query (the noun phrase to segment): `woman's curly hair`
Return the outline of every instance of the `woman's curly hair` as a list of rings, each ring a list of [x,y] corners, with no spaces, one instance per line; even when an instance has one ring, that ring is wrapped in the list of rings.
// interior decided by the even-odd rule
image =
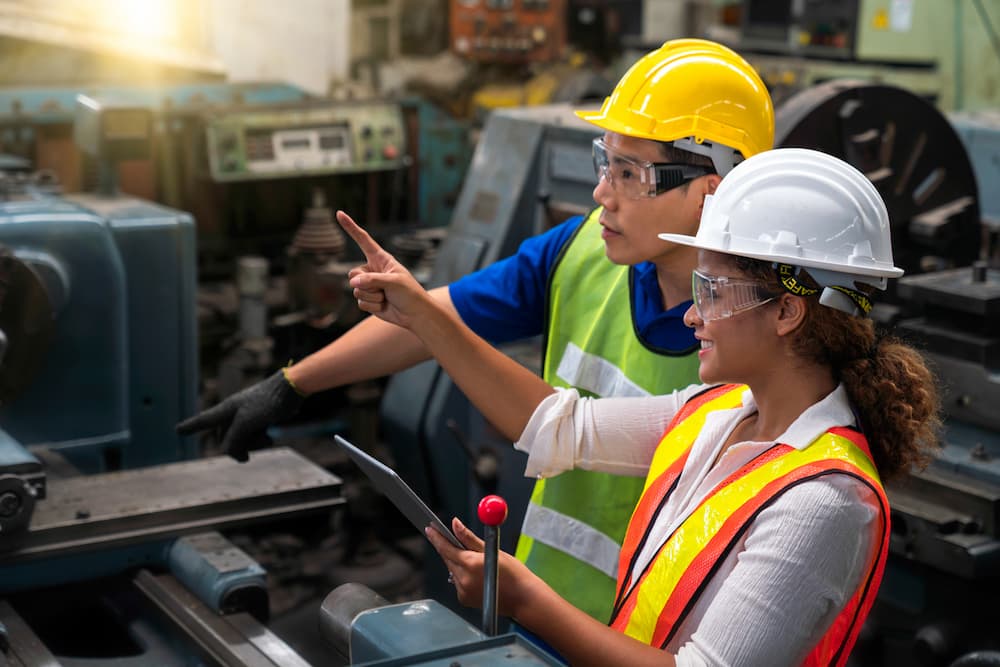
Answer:
[[[853,316],[839,310],[821,305],[816,297],[809,297],[805,319],[795,335],[793,346],[795,352],[805,359],[830,367],[836,380],[844,384],[851,403],[858,415],[875,463],[883,480],[902,476],[911,469],[926,467],[939,447],[940,420],[940,402],[934,377],[921,353],[893,336],[879,335],[871,318]],[[747,275],[759,280],[769,289],[781,294],[782,290],[772,263],[736,257],[736,266]],[[817,287],[806,271],[798,275],[800,282]]]

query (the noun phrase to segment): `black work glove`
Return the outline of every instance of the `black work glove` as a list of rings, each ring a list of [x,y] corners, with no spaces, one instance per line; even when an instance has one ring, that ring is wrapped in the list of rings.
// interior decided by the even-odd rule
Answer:
[[[283,371],[279,371],[268,378],[228,397],[220,403],[176,425],[177,432],[184,435],[215,428],[222,428],[222,447],[231,457],[240,462],[248,461],[248,450],[270,445],[271,441],[266,434],[266,429],[273,424],[289,418],[297,412],[304,399],[285,378]]]

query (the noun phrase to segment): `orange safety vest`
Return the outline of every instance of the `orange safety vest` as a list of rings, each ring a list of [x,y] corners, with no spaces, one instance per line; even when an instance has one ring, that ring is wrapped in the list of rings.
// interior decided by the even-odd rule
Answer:
[[[658,514],[676,486],[697,435],[709,412],[740,407],[745,385],[725,385],[705,390],[687,402],[671,421],[655,452],[642,496],[632,516],[621,551],[617,589],[611,627],[648,644],[666,648],[703,589],[761,510],[794,485],[829,474],[845,474],[855,477],[870,488],[877,498],[882,519],[878,548],[857,590],[806,659],[804,665],[843,665],[872,606],[883,574],[890,536],[889,505],[863,435],[852,429],[839,427],[828,430],[802,451],[779,443],[754,458],[712,490],[658,550],[655,556],[634,581],[632,570]]]

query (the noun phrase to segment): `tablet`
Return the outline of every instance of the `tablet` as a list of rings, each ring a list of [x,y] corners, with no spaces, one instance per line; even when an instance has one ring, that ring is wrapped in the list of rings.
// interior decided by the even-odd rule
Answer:
[[[398,475],[395,471],[338,435],[334,439],[372,481],[377,489],[387,496],[405,517],[422,533],[427,525],[431,525],[443,535],[455,546],[461,549],[465,549],[464,545],[456,538],[452,532],[407,484]]]

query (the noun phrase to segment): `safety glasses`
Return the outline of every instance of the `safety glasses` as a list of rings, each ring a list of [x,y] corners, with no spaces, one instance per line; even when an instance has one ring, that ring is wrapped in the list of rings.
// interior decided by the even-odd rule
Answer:
[[[776,294],[765,289],[758,283],[746,280],[734,279],[722,276],[710,276],[695,270],[692,274],[692,291],[694,305],[702,321],[709,322],[728,318],[767,303],[777,298]]]
[[[639,160],[622,154],[607,146],[600,137],[593,140],[592,154],[595,172],[598,179],[605,178],[618,194],[627,198],[634,199],[653,197],[685,184],[699,177],[716,172],[709,167],[679,163],[657,163]]]

